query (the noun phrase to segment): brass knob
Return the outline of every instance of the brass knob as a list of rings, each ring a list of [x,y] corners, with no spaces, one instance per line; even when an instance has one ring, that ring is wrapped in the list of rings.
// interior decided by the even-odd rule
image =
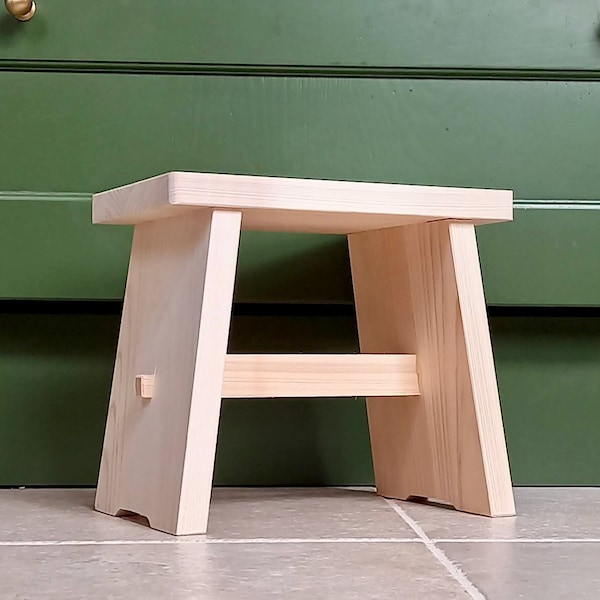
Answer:
[[[17,19],[21,21],[28,21],[33,17],[36,11],[36,3],[32,0],[4,0],[7,11]]]

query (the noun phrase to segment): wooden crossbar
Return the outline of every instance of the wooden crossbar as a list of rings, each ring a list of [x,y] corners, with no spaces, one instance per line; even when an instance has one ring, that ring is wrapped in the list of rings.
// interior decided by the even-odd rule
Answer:
[[[354,354],[346,355],[313,354],[299,355],[243,355],[229,354],[226,358],[222,397],[227,398],[298,397],[390,396],[419,396],[415,355]]]
[[[229,354],[226,358],[222,398],[304,397],[382,396],[419,396],[415,355],[402,355],[352,354],[348,355],[312,354],[303,355]],[[135,381],[136,395],[149,400],[154,395],[155,375],[138,375]]]

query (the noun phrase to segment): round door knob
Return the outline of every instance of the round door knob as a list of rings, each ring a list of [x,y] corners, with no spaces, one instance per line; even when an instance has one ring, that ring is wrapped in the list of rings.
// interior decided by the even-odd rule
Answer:
[[[36,9],[36,3],[32,0],[4,0],[7,11],[17,19],[21,21],[28,21],[34,16]]]

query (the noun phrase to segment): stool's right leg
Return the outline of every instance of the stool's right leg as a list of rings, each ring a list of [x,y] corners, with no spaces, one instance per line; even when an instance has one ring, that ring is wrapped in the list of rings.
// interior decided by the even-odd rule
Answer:
[[[172,218],[138,224],[135,229],[96,500],[96,509],[112,515],[133,512],[147,517],[152,528],[175,534],[205,534],[207,524],[236,266],[242,213],[233,211],[213,211],[206,209]]]
[[[377,489],[382,496],[404,499],[414,496],[446,501],[460,510],[493,516],[514,514],[514,503],[474,229],[471,223],[452,223],[444,221],[352,234],[349,238],[361,350],[370,353],[416,353],[420,396],[408,398],[368,398],[367,405]]]

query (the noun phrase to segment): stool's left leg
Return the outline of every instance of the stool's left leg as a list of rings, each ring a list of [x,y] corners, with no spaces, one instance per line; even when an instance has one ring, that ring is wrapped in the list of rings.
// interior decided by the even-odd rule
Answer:
[[[367,403],[373,458],[378,494],[403,499],[415,496],[447,501],[460,510],[493,516],[514,514],[514,503],[474,229],[471,223],[435,222],[354,234],[350,235],[350,251],[361,348],[364,353],[416,353],[420,396],[407,398],[368,398]]]
[[[114,516],[125,511],[147,516],[151,527],[174,534],[197,534],[206,532],[235,274],[242,213],[205,209],[177,217],[139,224],[135,229],[96,499],[96,509]]]

